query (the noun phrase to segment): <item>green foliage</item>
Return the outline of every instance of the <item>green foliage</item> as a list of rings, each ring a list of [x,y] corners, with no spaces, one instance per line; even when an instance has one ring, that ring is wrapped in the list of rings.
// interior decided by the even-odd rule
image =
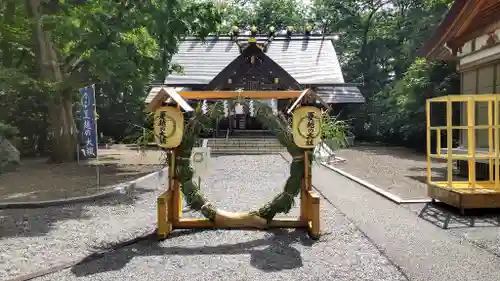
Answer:
[[[233,25],[245,28],[255,25],[264,33],[272,25],[279,29],[292,25],[300,33],[306,24],[313,24],[315,32],[326,28],[326,32],[338,34],[341,39],[334,42],[343,70],[346,82],[363,83],[361,90],[367,101],[363,106],[350,106],[347,114],[352,123],[352,132],[359,138],[371,141],[381,141],[416,147],[420,145],[421,125],[414,126],[416,120],[421,120],[424,97],[458,92],[453,66],[417,61],[417,51],[433,32],[453,0],[427,0],[423,1],[403,0],[393,1],[377,0],[373,1],[357,0],[338,1],[314,0],[309,3],[296,0],[254,0],[210,1],[178,0],[156,1],[107,1],[89,0],[79,4],[74,1],[42,1],[42,14],[40,21],[43,30],[50,34],[46,41],[53,44],[62,77],[59,82],[40,76],[41,60],[33,36],[37,20],[28,13],[27,5],[32,1],[0,0],[0,109],[0,120],[19,129],[20,136],[29,140],[35,150],[45,151],[50,119],[48,101],[74,99],[78,88],[91,84],[96,84],[97,96],[98,126],[100,133],[117,141],[135,139],[143,134],[143,129],[151,126],[146,115],[142,113],[146,84],[152,81],[163,81],[166,75],[174,71],[182,72],[182,66],[170,64],[181,39],[187,35],[203,37],[212,33],[227,34]],[[336,118],[324,123],[347,128],[347,123]],[[326,134],[340,139],[339,132],[324,129]],[[78,103],[74,103],[74,109],[78,109]]]
[[[379,140],[391,143],[406,143],[408,146],[423,149],[425,145],[425,130],[426,118],[425,103],[426,99],[439,96],[450,93],[455,93],[459,92],[459,77],[453,66],[447,65],[441,62],[431,62],[421,59],[417,59],[408,69],[404,74],[403,78],[395,83],[394,87],[390,88],[376,95],[373,99],[374,111],[372,124]]]
[[[9,139],[10,138],[14,137],[18,132],[19,131],[15,128],[0,121],[0,139],[5,138]]]
[[[180,67],[170,64],[171,56],[176,52],[179,41],[186,35],[203,37],[216,30],[221,21],[221,15],[217,7],[209,1],[174,0],[162,1],[104,1],[90,0],[79,3],[72,1],[42,1],[40,24],[43,32],[51,35],[43,40],[52,44],[62,76],[60,81],[49,79],[47,75],[40,75],[41,55],[33,36],[38,18],[26,12],[36,1],[0,0],[0,90],[0,107],[7,110],[0,112],[0,119],[19,128],[21,136],[33,143],[33,149],[45,150],[45,145],[39,145],[47,139],[49,125],[48,104],[49,100],[74,100],[80,87],[95,84],[97,93],[98,128],[101,133],[120,141],[131,135],[140,136],[142,126],[148,126],[146,116],[142,113],[146,84],[152,81],[163,80],[168,73]],[[74,105],[75,112],[78,107],[77,101]]]
[[[347,146],[347,138],[351,136],[352,134],[350,130],[348,122],[344,120],[340,120],[337,116],[331,116],[328,112],[324,112],[322,118],[322,124],[321,129],[322,135],[321,137],[324,143],[328,145],[332,149],[336,149],[343,148]]]
[[[302,1],[296,0],[235,0],[231,1],[224,1],[220,6],[224,19],[219,29],[219,33],[228,34],[231,30],[231,28],[234,24],[240,28],[249,28],[254,25],[257,27],[260,33],[264,33],[268,32],[270,26],[274,26],[277,30],[284,29],[288,26],[294,26],[295,30],[302,30],[307,23],[309,18],[307,6]]]

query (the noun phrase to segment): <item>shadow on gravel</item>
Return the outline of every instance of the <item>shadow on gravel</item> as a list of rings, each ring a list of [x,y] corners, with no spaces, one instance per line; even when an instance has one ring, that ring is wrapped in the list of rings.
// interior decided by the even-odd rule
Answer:
[[[432,176],[432,180],[435,181],[447,181],[447,167],[443,167],[437,168],[433,167],[432,170],[433,175]],[[427,175],[416,176],[410,175],[406,175],[406,177],[422,183],[427,184]],[[427,168],[419,167],[413,167],[408,169],[408,171],[415,172],[419,172],[419,173],[427,170]],[[453,177],[453,181],[467,181],[467,178],[462,177],[454,173],[457,171],[454,171]]]
[[[99,206],[103,207],[107,206],[132,205],[138,199],[140,195],[151,192],[155,192],[155,190],[143,188],[135,187],[127,193],[117,193],[109,197],[89,202],[77,203],[79,204],[55,206],[40,208],[18,209],[10,209],[0,210],[0,239],[4,239],[10,237],[24,237],[43,236],[50,232],[54,225],[59,222],[67,220],[83,220],[93,218],[88,213],[88,207],[95,206]]]
[[[159,256],[165,256],[174,255],[179,256],[202,255],[233,255],[250,254],[250,265],[262,271],[269,272],[298,268],[303,266],[301,253],[291,245],[298,243],[305,246],[312,246],[315,242],[309,238],[306,232],[299,230],[288,231],[286,230],[273,230],[270,237],[234,244],[224,244],[216,246],[189,247],[161,247],[161,241],[148,240],[114,251],[105,253],[97,258],[92,257],[74,266],[70,271],[77,277],[87,276],[99,273],[119,270],[125,267],[127,263],[136,257]],[[182,231],[176,231],[171,234],[168,239],[199,233],[211,230],[186,230]],[[255,248],[267,246],[263,249],[257,249]]]
[[[459,210],[456,208],[440,203],[427,203],[421,211],[419,217],[443,229],[449,229],[479,227],[500,227],[500,211],[497,209],[478,209],[466,210],[465,216],[460,215]]]

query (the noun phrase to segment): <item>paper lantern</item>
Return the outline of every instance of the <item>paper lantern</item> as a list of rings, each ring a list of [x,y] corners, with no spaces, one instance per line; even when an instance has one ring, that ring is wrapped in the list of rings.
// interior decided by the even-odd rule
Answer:
[[[322,125],[321,116],[322,112],[319,108],[311,106],[303,106],[296,109],[293,113],[292,128],[293,138],[295,143],[298,147],[305,148],[313,148],[320,142],[321,138],[321,123]]]
[[[184,118],[180,108],[171,106],[166,106],[156,109],[154,117],[154,127],[155,141],[157,145],[163,148],[174,148],[180,145],[182,139],[184,128]]]

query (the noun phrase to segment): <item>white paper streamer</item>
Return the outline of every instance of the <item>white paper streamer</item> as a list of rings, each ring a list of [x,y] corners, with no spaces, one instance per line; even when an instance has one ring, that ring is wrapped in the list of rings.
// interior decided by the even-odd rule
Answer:
[[[229,107],[227,99],[226,101],[225,99],[223,103],[224,109],[224,116],[227,117],[228,117],[229,113]]]
[[[278,110],[277,101],[276,99],[272,99],[271,102],[271,106],[273,114],[274,115],[278,115]]]
[[[250,100],[249,105],[249,113],[251,117],[254,117],[255,111],[254,105],[254,101],[252,100]]]
[[[202,107],[201,106],[202,114],[206,115],[204,114],[207,114],[208,108],[208,106],[206,100],[203,100]]]

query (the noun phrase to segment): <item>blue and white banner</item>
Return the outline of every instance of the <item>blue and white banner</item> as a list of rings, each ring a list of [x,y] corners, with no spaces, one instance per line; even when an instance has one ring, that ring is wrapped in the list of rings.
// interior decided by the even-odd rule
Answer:
[[[80,151],[81,155],[86,158],[96,158],[98,152],[97,125],[95,97],[95,86],[93,85],[80,89],[79,94],[80,92],[81,106],[80,113],[81,117],[80,132],[80,142],[81,140]]]

